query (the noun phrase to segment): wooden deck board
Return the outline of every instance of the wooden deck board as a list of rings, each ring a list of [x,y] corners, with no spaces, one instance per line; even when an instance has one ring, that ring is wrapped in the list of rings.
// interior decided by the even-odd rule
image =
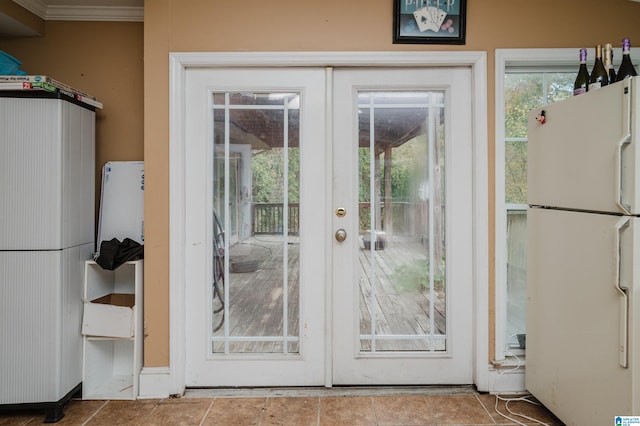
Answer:
[[[404,288],[394,274],[401,265],[424,258],[425,249],[418,243],[395,238],[382,250],[374,251],[376,299],[371,301],[372,277],[370,263],[371,251],[361,249],[358,257],[360,266],[360,331],[364,334],[370,334],[370,312],[376,311],[376,335],[423,335],[431,333],[429,290]],[[284,243],[276,236],[261,236],[230,248],[230,262],[241,260],[258,260],[258,269],[250,272],[231,272],[228,277],[229,303],[226,319],[230,336],[282,336],[284,329],[282,304],[283,300],[283,274],[284,262],[283,253]],[[288,335],[297,336],[299,329],[298,313],[299,283],[299,249],[297,236],[288,243]],[[231,353],[283,353],[282,341],[247,341],[229,343]],[[407,351],[428,350],[432,347],[428,340],[409,339],[385,340],[376,340],[376,350],[396,350]],[[436,291],[434,303],[434,334],[444,334],[446,330],[444,291]],[[299,347],[298,342],[289,342],[288,352],[296,352]],[[371,341],[363,340],[360,350],[367,351],[371,349]],[[224,351],[224,342],[215,342],[214,347],[216,352]],[[224,336],[224,326],[213,335]]]

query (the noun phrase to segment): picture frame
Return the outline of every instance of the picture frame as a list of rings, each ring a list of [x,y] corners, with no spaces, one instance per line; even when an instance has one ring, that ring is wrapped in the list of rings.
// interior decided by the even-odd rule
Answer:
[[[466,43],[466,12],[467,0],[393,0],[394,16],[393,26],[394,30],[393,39],[393,44],[447,44],[462,45]]]

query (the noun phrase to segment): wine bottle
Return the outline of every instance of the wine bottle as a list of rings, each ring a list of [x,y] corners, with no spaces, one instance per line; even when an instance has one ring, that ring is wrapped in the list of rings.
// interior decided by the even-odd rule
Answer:
[[[609,78],[606,70],[603,63],[602,56],[602,46],[597,44],[596,49],[596,55],[594,65],[590,75],[589,81],[589,85],[588,90],[593,90],[607,85]]]
[[[637,74],[636,70],[631,61],[630,54],[630,42],[629,38],[624,38],[622,41],[622,61],[617,73],[617,81],[620,81],[627,77],[636,76]]]
[[[580,51],[580,64],[578,72],[576,79],[574,83],[574,90],[573,92],[574,96],[584,93],[588,91],[589,75],[586,64],[587,52],[583,47]]]
[[[615,70],[613,66],[613,48],[611,44],[607,43],[604,47],[604,63],[608,76],[608,84],[611,84],[617,81],[617,78]]]

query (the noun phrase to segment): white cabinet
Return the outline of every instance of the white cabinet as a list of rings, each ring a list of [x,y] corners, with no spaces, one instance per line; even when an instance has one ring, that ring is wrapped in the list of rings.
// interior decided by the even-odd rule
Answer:
[[[80,388],[82,379],[82,337],[80,331],[82,317],[83,271],[85,262],[95,249],[95,110],[59,92],[9,91],[0,88],[0,349],[0,410],[43,409],[48,423],[63,418],[63,407]]]
[[[143,259],[124,263],[113,271],[104,269],[94,261],[86,261],[85,266],[85,284],[84,288],[85,310],[83,321],[83,399],[126,399],[130,400],[138,398],[139,373],[142,367],[143,343]],[[105,307],[90,315],[86,315],[94,306],[91,302],[109,295],[116,295],[121,299],[127,299],[126,295],[132,295],[133,306],[120,309],[111,305],[100,304],[99,308]],[[122,309],[131,309],[131,338],[113,337],[123,335],[123,328],[130,326],[122,321]],[[100,334],[99,336],[90,333]]]

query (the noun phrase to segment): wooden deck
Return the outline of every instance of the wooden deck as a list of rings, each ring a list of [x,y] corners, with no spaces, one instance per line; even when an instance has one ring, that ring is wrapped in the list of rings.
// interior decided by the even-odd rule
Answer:
[[[286,333],[283,319],[284,281],[283,260],[284,245],[280,236],[261,235],[230,248],[230,269],[245,271],[229,273],[229,307],[224,326],[214,333],[214,352],[225,352],[224,336],[226,327],[229,335],[228,349],[229,353],[283,353],[283,335],[298,336],[299,258],[298,236],[289,237],[288,247]],[[434,287],[432,307],[429,289],[417,284],[413,278],[420,274],[419,266],[424,264],[426,251],[419,242],[397,237],[386,243],[384,249],[373,251],[376,266],[373,274],[371,266],[371,250],[364,249],[362,242],[359,255],[360,271],[360,330],[363,335],[371,335],[371,314],[375,308],[376,336],[390,336],[391,338],[376,337],[375,351],[400,351],[443,350],[445,342],[442,338],[427,338],[431,333],[442,336],[446,333],[445,306],[445,293],[443,288]],[[287,344],[287,352],[296,354],[300,348],[295,338]],[[361,351],[372,351],[372,339],[361,339]],[[375,303],[371,299],[372,283],[375,276]],[[219,322],[221,314],[215,314],[213,323]],[[409,338],[416,335],[421,337]]]
[[[396,237],[386,245],[384,249],[373,251],[375,267],[374,274],[371,264],[371,251],[361,247],[359,258],[360,264],[360,330],[362,335],[372,335],[370,313],[376,311],[376,334],[386,336],[427,336],[431,334],[442,335],[446,334],[445,295],[444,288],[435,287],[433,297],[433,312],[431,308],[430,293],[426,282],[418,283],[415,278],[426,269],[426,251],[419,241],[412,241],[407,238]],[[396,338],[377,340],[376,351],[390,351],[445,350],[444,340]],[[371,351],[371,341],[361,340],[361,351]],[[373,275],[375,275],[376,289],[375,304],[371,297]]]

